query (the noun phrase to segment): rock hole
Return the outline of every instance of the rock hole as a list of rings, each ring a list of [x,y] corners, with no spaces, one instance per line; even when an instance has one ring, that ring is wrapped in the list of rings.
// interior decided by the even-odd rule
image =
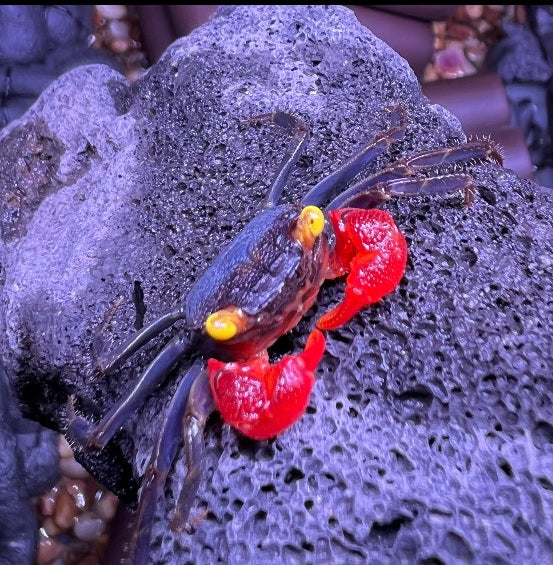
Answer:
[[[499,463],[499,467],[503,472],[505,475],[511,479],[513,479],[514,475],[511,465],[506,461],[502,461],[504,462]]]
[[[302,471],[295,467],[292,467],[285,476],[284,481],[285,484],[290,484],[296,481],[303,479],[305,475]]]
[[[144,317],[146,312],[146,308],[144,302],[144,292],[141,285],[140,281],[136,280],[135,279],[133,289],[133,295],[132,297],[136,313],[134,325],[135,330],[140,330],[143,326]]]
[[[539,421],[536,425],[532,431],[532,436],[534,444],[537,448],[541,449],[545,449],[548,444],[553,444],[553,426],[545,421]]]
[[[549,491],[553,491],[553,484],[548,478],[544,477],[538,477],[538,481],[541,487]]]
[[[457,533],[451,531],[446,534],[444,542],[446,548],[449,553],[456,558],[467,563],[474,562],[474,553],[468,541]]]

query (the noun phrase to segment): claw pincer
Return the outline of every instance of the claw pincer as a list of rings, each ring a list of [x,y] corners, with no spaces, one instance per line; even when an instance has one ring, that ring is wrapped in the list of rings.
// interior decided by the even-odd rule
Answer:
[[[347,274],[344,300],[319,319],[316,325],[320,329],[327,330],[334,329],[346,323],[363,308],[378,301],[395,289],[403,276],[407,260],[407,247],[405,239],[389,213],[379,209],[368,209],[345,208],[329,211],[328,215],[334,229],[336,240],[334,250],[331,256],[327,278],[334,278]]]
[[[290,426],[302,416],[307,406],[312,388],[315,382],[314,372],[324,353],[325,339],[320,331],[314,329],[308,338],[304,351],[299,354],[286,356],[276,364],[270,364],[265,351],[243,363],[225,363],[212,359],[208,359],[208,370],[211,388],[216,405],[224,421],[252,439],[262,440],[274,437]]]

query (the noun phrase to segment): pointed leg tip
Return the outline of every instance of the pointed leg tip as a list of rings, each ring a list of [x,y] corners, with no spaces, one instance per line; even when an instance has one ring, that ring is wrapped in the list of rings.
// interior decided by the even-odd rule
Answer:
[[[99,440],[97,436],[94,432],[94,424],[76,413],[75,406],[75,397],[73,395],[69,397],[67,404],[67,419],[68,421],[66,434],[71,445],[76,447],[78,446],[93,450],[101,450],[104,446]]]

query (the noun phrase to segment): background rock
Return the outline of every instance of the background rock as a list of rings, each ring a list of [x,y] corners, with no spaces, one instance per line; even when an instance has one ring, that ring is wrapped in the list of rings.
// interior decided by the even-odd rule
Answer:
[[[109,65],[119,71],[123,70],[121,64],[113,57],[105,52],[90,48],[90,40],[92,32],[92,5],[2,5],[0,9],[0,128],[21,116],[31,105],[46,86],[67,70],[80,65],[94,63],[101,63]]]
[[[166,525],[184,472],[182,458],[176,463],[156,515],[152,559],[161,561],[226,562],[540,562],[553,556],[550,516],[553,509],[552,308],[553,220],[548,192],[494,165],[471,164],[477,194],[473,207],[464,209],[461,197],[421,198],[387,204],[408,239],[411,261],[398,291],[328,336],[328,347],[307,413],[297,425],[271,442],[247,442],[215,418],[207,430],[207,467],[193,511],[195,532],[175,537]],[[147,323],[178,302],[221,248],[258,209],[289,140],[276,128],[243,125],[243,119],[279,108],[299,113],[311,126],[312,137],[284,196],[291,202],[386,125],[386,107],[399,101],[407,110],[409,125],[405,139],[389,150],[370,170],[419,149],[456,145],[466,139],[457,120],[441,108],[429,105],[408,65],[360,24],[345,7],[261,7],[222,8],[211,22],[171,46],[161,60],[132,89],[118,73],[104,66],[79,67],[54,82],[25,116],[0,132],[0,177],[3,281],[0,349],[11,381],[28,415],[55,429],[64,430],[66,398],[74,393],[79,410],[91,418],[102,415],[139,374],[167,337],[162,338],[109,377],[91,381],[90,369],[96,355],[126,337],[140,321],[134,298],[143,292]],[[101,454],[78,453],[79,460],[98,478],[131,504],[149,455],[152,436],[186,360]],[[277,342],[274,356],[301,348],[314,319],[340,299],[343,286],[338,282],[325,285],[318,303],[297,329]]]
[[[35,557],[38,530],[36,516],[31,503],[31,498],[40,494],[53,485],[58,475],[58,458],[56,434],[44,429],[35,422],[21,418],[10,392],[5,372],[0,365],[0,514],[2,518],[0,533],[0,564],[31,563]]]

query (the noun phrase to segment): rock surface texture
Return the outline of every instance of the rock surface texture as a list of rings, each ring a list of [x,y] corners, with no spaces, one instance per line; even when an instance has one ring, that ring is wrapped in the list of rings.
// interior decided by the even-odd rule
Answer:
[[[151,562],[306,563],[542,563],[553,558],[553,217],[550,192],[493,164],[473,163],[465,167],[475,178],[475,202],[463,208],[462,197],[419,197],[386,204],[407,237],[410,257],[406,274],[398,290],[328,337],[328,345],[306,415],[290,430],[270,442],[247,442],[216,418],[208,425],[205,473],[192,512],[194,532],[175,536],[167,526],[185,469],[181,457],[174,466],[155,517]],[[280,108],[299,114],[310,124],[312,136],[283,196],[291,202],[386,126],[387,106],[402,103],[408,116],[408,133],[369,168],[371,172],[417,150],[457,145],[466,139],[456,118],[426,100],[408,64],[357,22],[348,8],[328,6],[222,8],[209,23],[175,43],[135,87],[106,66],[78,67],[52,84],[25,116],[0,132],[1,255],[2,265],[1,354],[15,391],[29,416],[57,430],[66,428],[66,398],[75,394],[78,410],[93,420],[105,412],[138,375],[169,335],[163,336],[111,375],[93,380],[89,377],[95,356],[177,304],[219,251],[258,210],[290,140],[279,128],[242,123],[250,117]],[[127,502],[133,503],[160,419],[186,360],[100,454],[78,453],[79,461]],[[317,304],[295,330],[275,344],[274,355],[300,350],[315,319],[341,298],[343,285],[338,281],[324,285]]]

